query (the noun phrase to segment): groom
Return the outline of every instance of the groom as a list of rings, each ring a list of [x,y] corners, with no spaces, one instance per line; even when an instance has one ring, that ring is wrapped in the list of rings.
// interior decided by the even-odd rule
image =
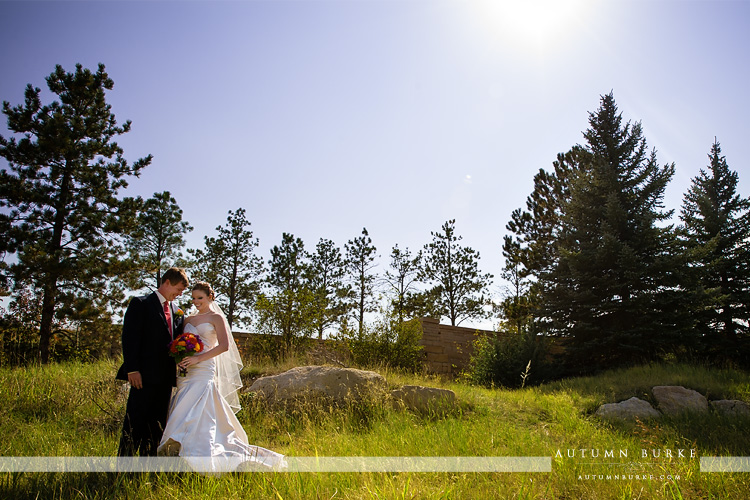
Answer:
[[[128,381],[131,387],[127,403],[121,438],[117,456],[133,456],[137,453],[141,456],[155,456],[166,422],[172,388],[176,383],[176,367],[174,359],[169,356],[168,344],[182,332],[182,317],[176,314],[177,308],[171,303],[188,287],[188,280],[184,269],[172,267],[163,274],[161,284],[157,291],[146,296],[132,298],[123,319],[122,343],[124,361],[115,378]]]

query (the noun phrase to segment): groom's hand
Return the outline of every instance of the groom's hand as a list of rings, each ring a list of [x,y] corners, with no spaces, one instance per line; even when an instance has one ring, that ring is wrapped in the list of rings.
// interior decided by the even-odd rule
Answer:
[[[142,389],[143,386],[140,372],[137,371],[135,372],[128,373],[128,380],[131,386],[132,387],[138,389]]]

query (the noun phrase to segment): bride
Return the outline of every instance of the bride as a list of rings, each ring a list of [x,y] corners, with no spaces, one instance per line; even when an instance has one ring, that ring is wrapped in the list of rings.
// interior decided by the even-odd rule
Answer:
[[[238,391],[242,385],[239,373],[242,367],[242,362],[225,317],[214,301],[214,292],[207,282],[198,282],[193,287],[192,300],[199,312],[186,318],[184,332],[197,334],[204,343],[205,350],[201,353],[183,359],[178,366],[188,371],[186,377],[177,377],[177,389],[171,400],[168,418],[158,450],[160,456],[183,456],[194,469],[203,472],[224,472],[241,468],[266,469],[271,470],[285,467],[286,463],[282,455],[258,446],[249,445],[247,435],[235,415],[240,409]]]

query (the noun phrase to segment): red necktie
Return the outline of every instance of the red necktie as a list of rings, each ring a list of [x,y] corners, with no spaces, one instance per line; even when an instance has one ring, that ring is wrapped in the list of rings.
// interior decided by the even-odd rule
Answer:
[[[173,328],[171,319],[171,315],[168,302],[166,300],[163,304],[165,316],[170,334],[173,338],[173,332],[172,330]]]

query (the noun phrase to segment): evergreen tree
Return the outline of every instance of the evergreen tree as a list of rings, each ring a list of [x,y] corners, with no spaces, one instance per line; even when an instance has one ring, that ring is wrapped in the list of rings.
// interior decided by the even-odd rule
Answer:
[[[10,271],[17,285],[28,283],[42,291],[42,301],[39,333],[41,362],[48,362],[53,321],[64,310],[76,312],[100,302],[110,277],[124,272],[121,262],[123,255],[122,236],[132,230],[138,204],[133,198],[118,198],[119,189],[127,187],[127,176],[138,175],[151,161],[150,155],[129,165],[114,138],[130,130],[130,121],[119,127],[104,94],[115,86],[101,63],[95,73],[78,64],[74,73],[68,73],[60,66],[46,79],[49,90],[60,98],[47,105],[42,105],[39,88],[26,87],[24,104],[12,107],[6,100],[3,105],[9,129],[21,137],[0,138],[0,155],[8,161],[8,168],[0,171],[0,208],[4,209],[0,215],[0,253],[14,253],[17,258]]]
[[[365,314],[376,310],[376,299],[374,294],[377,275],[372,271],[378,265],[374,263],[377,251],[367,231],[364,227],[360,236],[350,241],[345,245],[346,261],[349,278],[352,284],[351,307],[354,311],[360,337],[364,334],[365,322],[364,318]]]
[[[344,283],[346,272],[345,263],[340,251],[331,240],[321,239],[316,246],[316,252],[310,256],[310,263],[308,267],[308,280],[310,288],[315,297],[316,306],[315,317],[315,328],[318,334],[318,338],[322,338],[325,330],[340,320],[346,313],[345,299],[350,292],[350,287]]]
[[[418,293],[415,288],[420,270],[422,258],[421,251],[414,256],[408,248],[402,251],[397,244],[392,248],[390,268],[385,272],[384,281],[388,287],[391,297],[391,304],[397,323],[403,323],[409,314],[413,313],[416,308],[414,304],[415,298]]]
[[[569,360],[578,371],[655,358],[676,347],[687,324],[682,312],[678,252],[672,227],[664,224],[672,213],[661,209],[664,191],[674,172],[674,164],[658,166],[654,150],[649,155],[640,123],[623,125],[612,95],[602,96],[600,108],[589,117],[590,128],[584,133],[590,164],[573,172],[569,185],[569,197],[562,206],[562,216],[556,243],[557,264],[548,272],[542,272],[540,278],[545,284],[541,303],[557,334],[571,337]]]
[[[733,358],[747,367],[750,351],[747,347],[749,331],[750,311],[750,199],[741,197],[737,192],[738,174],[730,169],[721,153],[720,144],[715,140],[709,155],[710,163],[707,170],[701,169],[699,176],[695,177],[684,199],[680,217],[684,225],[685,242],[690,259],[690,269],[694,271],[696,278],[695,283],[700,285],[698,292],[705,290],[710,300],[708,306],[694,309],[696,324],[702,337],[705,350],[713,357]]]
[[[483,318],[488,316],[483,307],[490,302],[485,295],[493,275],[480,273],[478,265],[480,256],[478,252],[469,247],[461,247],[458,242],[463,238],[455,234],[455,220],[449,220],[442,225],[442,232],[432,232],[433,242],[424,246],[424,259],[420,279],[434,285],[431,291],[436,300],[436,306],[441,315],[449,318],[451,325],[456,326],[465,320]]]
[[[175,259],[179,258],[180,251],[185,245],[185,240],[183,235],[193,229],[188,222],[182,220],[182,210],[168,191],[156,193],[152,197],[145,201],[142,209],[138,215],[137,226],[134,232],[129,236],[127,246],[132,259],[137,263],[137,276],[133,288],[138,289],[150,286],[157,289],[161,282],[162,270],[166,270],[174,264]]]
[[[243,207],[234,211],[229,211],[226,224],[216,228],[218,235],[214,237],[204,237],[204,249],[194,249],[188,250],[193,258],[192,278],[196,281],[203,280],[209,282],[217,295],[216,299],[226,315],[230,328],[249,321],[249,313],[255,303],[260,287],[260,281],[263,270],[263,260],[253,253],[259,243],[249,228],[251,224],[247,219]]]
[[[309,274],[309,256],[304,247],[304,241],[288,233],[283,233],[281,245],[272,247],[268,274],[265,281],[268,291],[261,294],[257,304],[262,329],[281,336],[285,353],[289,353],[298,340],[310,337],[318,326],[316,312],[318,303],[308,280]]]
[[[555,268],[559,260],[557,241],[563,228],[563,210],[570,197],[570,181],[579,169],[585,169],[590,162],[590,153],[580,146],[575,146],[568,153],[559,153],[550,173],[541,168],[534,178],[534,190],[526,199],[526,210],[514,209],[506,228],[512,234],[504,236],[503,253],[505,260],[503,278],[511,283],[512,291],[500,305],[503,318],[512,331],[518,332],[532,321],[546,326],[546,330],[551,330],[550,319],[544,317],[544,312],[540,307],[540,298],[547,283],[540,278]]]
[[[524,329],[533,319],[534,297],[531,292],[533,283],[524,267],[524,259],[525,253],[518,239],[505,234],[502,250],[505,260],[505,264],[501,276],[508,284],[507,291],[499,307],[507,329],[514,333],[521,333]]]

